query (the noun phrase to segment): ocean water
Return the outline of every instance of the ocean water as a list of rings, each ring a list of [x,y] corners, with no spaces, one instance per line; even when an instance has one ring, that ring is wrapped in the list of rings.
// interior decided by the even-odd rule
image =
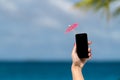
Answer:
[[[71,62],[0,62],[0,80],[72,80],[71,69]],[[100,63],[96,62],[90,62],[88,63],[87,63],[83,69],[83,74],[85,78],[85,80],[120,80],[120,62],[103,62],[105,63],[99,62]]]

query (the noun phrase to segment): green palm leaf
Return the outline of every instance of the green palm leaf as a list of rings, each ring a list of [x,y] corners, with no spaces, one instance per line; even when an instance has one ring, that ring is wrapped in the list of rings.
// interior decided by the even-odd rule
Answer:
[[[120,7],[118,7],[113,14],[114,16],[118,16],[120,13]]]
[[[76,3],[75,6],[77,8],[83,8],[87,10],[92,9],[93,9],[93,11],[97,12],[102,9],[105,13],[107,18],[107,20],[109,20],[111,16],[110,8],[110,4],[115,1],[117,0],[83,0],[81,1]],[[120,9],[116,11],[118,12],[114,13],[116,14],[120,13]]]

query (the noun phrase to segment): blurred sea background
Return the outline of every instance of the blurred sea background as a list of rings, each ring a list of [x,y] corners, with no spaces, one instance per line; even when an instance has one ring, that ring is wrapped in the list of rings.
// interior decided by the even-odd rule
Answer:
[[[83,69],[83,74],[85,78],[85,80],[120,80],[120,68],[120,31],[120,18],[119,13],[117,17],[113,17],[108,21],[106,20],[106,16],[103,14],[102,9],[96,13],[95,14],[92,10],[88,11],[84,11],[84,9],[80,9],[72,8],[74,4],[80,0],[0,0],[0,80],[72,80],[71,69],[71,63],[72,65],[71,56],[71,52],[75,41],[74,38],[74,33],[63,34],[68,26],[69,25],[75,23],[79,23],[79,27],[75,28],[79,33],[84,32],[88,33],[88,38],[91,42],[92,40],[92,45],[90,46],[92,50],[92,59],[86,63],[85,67]],[[120,1],[116,0],[115,2],[111,3],[110,8],[111,12],[113,12],[120,7]]]
[[[0,65],[0,79],[3,80],[72,80],[71,69],[71,62],[1,62]],[[120,63],[118,62],[90,62],[88,63],[87,63],[83,69],[83,74],[85,78],[85,80],[120,80]]]

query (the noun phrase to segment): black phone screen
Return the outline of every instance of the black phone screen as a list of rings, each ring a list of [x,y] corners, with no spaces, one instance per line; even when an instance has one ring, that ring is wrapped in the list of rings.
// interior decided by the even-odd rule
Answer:
[[[79,33],[81,34],[77,34],[75,35],[76,39],[76,48],[77,54],[79,58],[88,58],[89,57],[88,54],[88,44],[87,33]]]

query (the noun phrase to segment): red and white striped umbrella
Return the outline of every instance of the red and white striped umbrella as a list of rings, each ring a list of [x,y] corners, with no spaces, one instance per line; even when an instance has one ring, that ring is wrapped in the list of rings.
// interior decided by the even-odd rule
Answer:
[[[68,26],[68,27],[65,32],[66,33],[67,33],[73,30],[77,27],[78,27],[78,23],[74,23],[74,24]]]

